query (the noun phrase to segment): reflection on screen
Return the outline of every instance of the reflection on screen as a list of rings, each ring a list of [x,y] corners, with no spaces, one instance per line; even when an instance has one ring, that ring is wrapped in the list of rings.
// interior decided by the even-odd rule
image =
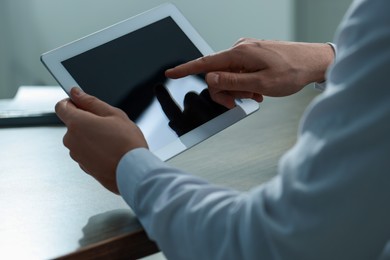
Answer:
[[[139,127],[148,141],[149,147],[152,151],[156,150],[175,140],[179,134],[172,129],[169,125],[170,120],[162,108],[163,105],[158,101],[157,97],[154,97],[153,101],[149,107],[145,109],[144,113],[138,118],[136,122]],[[198,94],[206,87],[204,81],[201,80],[195,77],[187,77],[187,78],[176,80],[169,80],[165,86],[173,100],[177,105],[181,112],[184,110],[184,99],[186,94],[190,92],[194,92]]]
[[[203,74],[173,81],[166,78],[164,74],[165,70],[182,63],[203,56],[172,19],[169,17],[78,55],[62,62],[63,65],[73,77],[81,88],[88,93],[94,95],[110,104],[118,107],[125,111],[132,120],[141,128],[152,151],[156,150],[171,142],[182,135],[226,110],[210,101],[207,91],[201,91],[206,88]],[[204,110],[203,105],[210,106],[215,104],[217,109],[211,114],[205,115],[204,111],[210,111],[209,107]]]

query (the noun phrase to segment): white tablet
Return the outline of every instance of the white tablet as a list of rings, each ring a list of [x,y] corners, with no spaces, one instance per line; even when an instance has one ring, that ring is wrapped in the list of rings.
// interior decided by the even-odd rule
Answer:
[[[101,99],[114,106],[121,108],[141,129],[148,143],[150,150],[164,161],[193,146],[245,117],[258,109],[258,103],[252,100],[237,100],[237,106],[229,110],[215,103],[210,99],[204,79],[204,75],[191,76],[177,80],[166,79],[164,72],[167,69],[205,55],[212,54],[212,50],[173,4],[164,4],[158,7],[129,19],[123,21],[42,55],[40,59],[67,93],[75,86],[81,87],[84,91]]]

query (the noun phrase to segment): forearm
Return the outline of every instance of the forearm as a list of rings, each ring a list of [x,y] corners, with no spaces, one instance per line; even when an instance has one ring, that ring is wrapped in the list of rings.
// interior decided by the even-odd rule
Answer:
[[[118,183],[122,196],[129,204],[137,215],[151,239],[156,241],[160,248],[169,259],[251,259],[258,256],[264,256],[258,259],[272,259],[264,238],[265,232],[260,231],[261,221],[258,221],[258,217],[250,217],[258,205],[250,202],[248,195],[230,189],[212,185],[201,179],[187,174],[177,169],[170,167],[157,159],[145,150],[137,150],[128,154],[122,159],[118,168]],[[133,169],[131,174],[128,170],[129,166]],[[147,162],[140,166],[139,161]],[[256,232],[249,232],[255,228]]]
[[[370,202],[368,212],[382,211],[382,203],[376,204],[376,195],[362,194],[360,189],[350,189],[349,185],[359,187],[371,179],[375,185],[387,182],[374,183],[370,175],[363,174],[367,170],[360,164],[350,170],[366,178],[355,178],[353,174],[348,174],[332,169],[331,164],[327,167],[316,158],[326,156],[324,160],[333,162],[337,154],[332,152],[333,158],[328,157],[328,150],[337,150],[341,147],[322,147],[323,141],[304,137],[294,149],[289,152],[282,162],[279,176],[265,185],[248,192],[242,193],[226,188],[216,186],[198,178],[187,174],[160,161],[145,150],[136,150],[125,156],[118,168],[118,183],[121,194],[135,212],[151,239],[155,241],[169,259],[365,259],[362,252],[372,249],[378,241],[373,241],[371,235],[363,238],[348,235],[359,229],[369,234],[385,232],[378,223],[371,232],[368,225],[364,226],[363,221],[373,223],[370,215],[360,212],[361,207],[359,203],[346,204],[345,201],[354,201],[358,198]],[[356,243],[366,243],[367,248],[355,248]],[[312,153],[308,146],[313,147],[319,154]],[[349,166],[347,158],[339,160]],[[385,185],[381,185],[380,189],[386,190]],[[303,153],[307,159],[301,160]]]

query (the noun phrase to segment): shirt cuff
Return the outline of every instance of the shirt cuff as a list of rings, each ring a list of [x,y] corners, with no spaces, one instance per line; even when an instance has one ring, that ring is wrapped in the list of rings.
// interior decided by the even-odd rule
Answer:
[[[314,88],[318,90],[323,91],[326,89],[326,81],[324,81],[320,83],[316,82],[314,84]]]
[[[334,55],[336,58],[337,54],[337,48],[336,44],[329,42],[326,43],[329,44],[332,48],[334,52]]]
[[[320,82],[315,82],[314,84],[314,88],[320,90],[320,91],[324,91],[326,88],[326,79],[325,81],[318,83]],[[335,44],[330,42],[327,42],[327,44],[331,46],[333,50],[334,54],[335,58],[337,54],[337,49]]]
[[[117,167],[116,174],[116,179],[119,191],[119,192],[128,205],[133,209],[135,208],[136,204],[136,192],[140,182],[143,180],[144,176],[157,168],[160,168],[165,166],[164,162],[159,159],[146,148],[137,148],[125,154],[121,159]]]

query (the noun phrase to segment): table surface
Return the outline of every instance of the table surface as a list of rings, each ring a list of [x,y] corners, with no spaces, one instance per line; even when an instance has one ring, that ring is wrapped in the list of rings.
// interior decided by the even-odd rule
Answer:
[[[29,259],[45,259],[66,256],[74,258],[99,254],[109,256],[116,254],[138,257],[157,252],[157,247],[145,235],[140,224],[132,211],[121,198],[105,190],[91,177],[83,173],[76,163],[71,160],[67,150],[62,144],[62,138],[66,129],[60,126],[48,127],[6,128],[0,130],[0,207],[2,212],[0,216],[0,258]],[[277,162],[285,151],[293,145],[296,139],[299,121],[305,108],[318,92],[310,87],[306,87],[301,93],[286,98],[266,98],[257,112],[187,151],[171,159],[168,163],[215,183],[232,187],[244,191],[271,179],[277,172]]]

